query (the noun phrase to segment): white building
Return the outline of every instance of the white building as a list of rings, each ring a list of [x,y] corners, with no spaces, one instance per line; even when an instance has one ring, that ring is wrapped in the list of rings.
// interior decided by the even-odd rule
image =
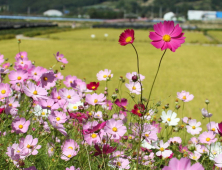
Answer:
[[[169,12],[165,14],[164,15],[164,20],[169,21],[176,21],[176,18],[174,13],[173,12]]]
[[[45,16],[62,16],[63,14],[61,11],[53,9],[51,9],[46,11],[42,14]]]
[[[188,20],[212,20],[216,19],[216,11],[208,11],[192,10],[188,10]]]

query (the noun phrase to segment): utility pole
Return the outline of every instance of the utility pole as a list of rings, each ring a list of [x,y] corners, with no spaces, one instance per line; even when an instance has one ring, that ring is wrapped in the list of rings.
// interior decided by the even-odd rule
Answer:
[[[159,13],[159,18],[162,18],[162,6],[160,6]]]

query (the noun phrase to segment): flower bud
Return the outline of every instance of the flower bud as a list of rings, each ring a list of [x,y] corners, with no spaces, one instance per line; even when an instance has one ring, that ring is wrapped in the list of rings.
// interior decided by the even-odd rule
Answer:
[[[205,101],[206,104],[209,104],[210,102],[207,98]]]
[[[88,103],[86,102],[84,102],[84,107],[88,105]]]
[[[37,129],[33,128],[32,127],[32,131],[35,131]]]
[[[157,108],[158,107],[161,106],[161,101],[160,101],[156,103]]]
[[[119,93],[119,89],[117,87],[115,90],[116,93]]]
[[[166,104],[165,107],[165,109],[168,109],[169,108],[169,104]]]
[[[176,109],[178,110],[181,106],[180,105],[176,105],[175,108]]]
[[[65,65],[61,65],[60,68],[62,70],[66,69],[65,68]]]
[[[125,79],[122,79],[122,83],[125,83]]]
[[[135,76],[132,76],[132,81],[135,82],[138,80],[138,76],[137,75],[133,75]]]
[[[35,61],[32,61],[32,65],[35,65]]]
[[[6,58],[5,61],[8,61],[10,59]]]
[[[21,42],[21,39],[18,39],[18,44],[22,43]]]
[[[160,117],[157,121],[160,123],[161,121],[162,123],[162,118]]]
[[[111,96],[114,101],[117,97],[117,93],[116,95],[115,93]]]
[[[194,151],[196,149],[194,144],[193,143],[189,145],[188,144],[188,148],[190,151]]]

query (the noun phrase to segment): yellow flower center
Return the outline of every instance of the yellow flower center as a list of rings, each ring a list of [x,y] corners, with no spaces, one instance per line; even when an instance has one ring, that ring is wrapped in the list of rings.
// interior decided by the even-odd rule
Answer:
[[[77,117],[81,117],[81,113],[77,113],[76,115]]]
[[[195,156],[192,157],[194,160],[198,158]]]
[[[70,146],[67,148],[73,150],[73,147]]]
[[[149,111],[146,115],[150,116],[148,115],[150,115]]]
[[[100,117],[99,113],[98,115],[97,113],[97,117]]]
[[[20,125],[18,126],[20,130],[21,129],[23,128],[23,125]]]
[[[106,140],[104,139],[101,140],[103,141],[101,142],[106,143]]]
[[[6,90],[1,90],[1,93],[4,94],[6,93]]]
[[[149,134],[145,134],[146,137],[149,137]]]
[[[215,131],[215,128],[212,128],[212,131]]]
[[[192,126],[192,129],[196,129],[196,127],[194,126]]]
[[[56,98],[59,100],[62,98],[59,96]]]
[[[58,59],[61,60],[61,58]]]
[[[30,146],[28,143],[27,148],[31,148],[31,144]]]
[[[49,79],[46,77],[44,77],[43,80],[46,81]]]
[[[214,150],[213,155],[216,155],[218,153],[215,151]]]
[[[37,75],[36,71],[34,74],[35,75]]]
[[[129,139],[132,139],[132,136],[129,136]]]
[[[23,64],[23,62],[20,63]]]
[[[115,132],[117,132],[118,129],[115,127],[114,127],[111,129]]]
[[[18,153],[21,151],[17,150],[17,154]]]
[[[92,85],[92,89],[95,89],[97,87],[93,86]]]
[[[182,96],[184,97],[181,99],[186,100],[186,96]]]
[[[137,110],[137,113],[141,113],[140,110]]]
[[[107,76],[108,75],[103,75],[103,78],[106,78]]]
[[[21,80],[21,77],[19,76],[18,75],[17,80]]]
[[[54,148],[51,148],[51,152],[55,151],[54,150]]]
[[[163,40],[166,42],[170,42],[171,40],[171,39],[170,35],[167,35],[167,34],[163,36]]]
[[[169,118],[167,118],[167,121],[171,121],[171,119]]]
[[[130,37],[127,37],[125,41],[128,43],[132,40],[132,37],[128,36]]]
[[[92,116],[92,113],[90,112],[87,114],[90,116]]]
[[[111,75],[108,75],[109,78],[111,78]]]
[[[94,132],[91,136],[92,138],[96,138],[97,136]]]
[[[136,90],[136,87],[134,86],[133,85],[132,90]]]
[[[37,95],[38,94],[36,90],[32,93],[35,95]]]
[[[117,162],[117,166],[121,166],[121,162]]]
[[[47,107],[50,108],[52,107],[48,105]]]
[[[69,158],[72,156],[70,155],[66,156]]]
[[[164,148],[162,147],[159,149],[162,153],[164,150]]]
[[[73,109],[77,109],[78,107],[77,106],[73,106]]]
[[[40,113],[43,115],[45,115],[45,112]]]
[[[25,56],[21,56],[22,60],[24,57]]]
[[[207,143],[208,142],[211,140],[208,136],[206,139]]]
[[[96,99],[94,99],[94,103],[97,103],[99,101]]]
[[[71,96],[69,95],[66,97],[69,99],[71,99]]]
[[[56,120],[59,121],[60,119],[60,117],[57,117]]]
[[[12,107],[12,104],[11,103],[7,104],[11,107]]]

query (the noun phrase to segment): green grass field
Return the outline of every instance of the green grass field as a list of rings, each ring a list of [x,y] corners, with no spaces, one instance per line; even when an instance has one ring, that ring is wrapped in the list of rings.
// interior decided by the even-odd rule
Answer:
[[[119,36],[123,30],[115,29],[84,29],[61,33],[51,34],[49,40],[22,40],[21,47],[21,51],[28,51],[28,57],[38,65],[43,66],[48,68],[56,63],[53,55],[58,51],[66,56],[69,62],[64,71],[62,71],[64,76],[70,75],[74,75],[80,78],[86,78],[86,82],[97,81],[96,75],[100,70],[111,69],[114,76],[111,82],[108,83],[110,95],[118,85],[119,76],[125,76],[127,72],[132,72],[137,70],[136,63],[136,55],[131,45],[121,46],[118,43]],[[184,44],[174,53],[168,49],[163,59],[161,68],[151,97],[155,103],[160,100],[163,101],[163,105],[169,103],[172,110],[174,109],[174,102],[176,98],[176,93],[183,90],[188,91],[195,96],[194,100],[185,104],[184,116],[195,118],[206,124],[208,120],[202,120],[200,109],[206,106],[204,102],[207,97],[210,101],[209,108],[209,112],[214,114],[211,120],[219,122],[222,114],[220,106],[222,99],[222,81],[221,77],[222,73],[222,69],[221,65],[222,61],[221,53],[222,47],[211,46],[191,45]],[[149,31],[141,30],[135,30],[135,42],[134,44],[138,51],[140,59],[140,73],[146,76],[143,83],[144,91],[144,97],[147,97],[161,56],[163,51],[157,49],[150,44]],[[5,58],[10,58],[9,62],[14,62],[14,56],[18,51],[17,40],[13,39],[0,41],[1,50],[0,53],[5,55]],[[187,43],[198,41],[205,44],[208,40],[202,33],[190,32],[185,32],[186,40]],[[124,97],[129,98],[125,84],[122,87]],[[104,88],[105,82],[101,82],[102,87],[100,89],[101,93]],[[96,38],[92,39],[90,34],[95,34]],[[106,40],[104,37],[105,33],[109,34]],[[178,114],[181,116],[182,109],[180,109]],[[55,68],[59,68],[58,64]]]

